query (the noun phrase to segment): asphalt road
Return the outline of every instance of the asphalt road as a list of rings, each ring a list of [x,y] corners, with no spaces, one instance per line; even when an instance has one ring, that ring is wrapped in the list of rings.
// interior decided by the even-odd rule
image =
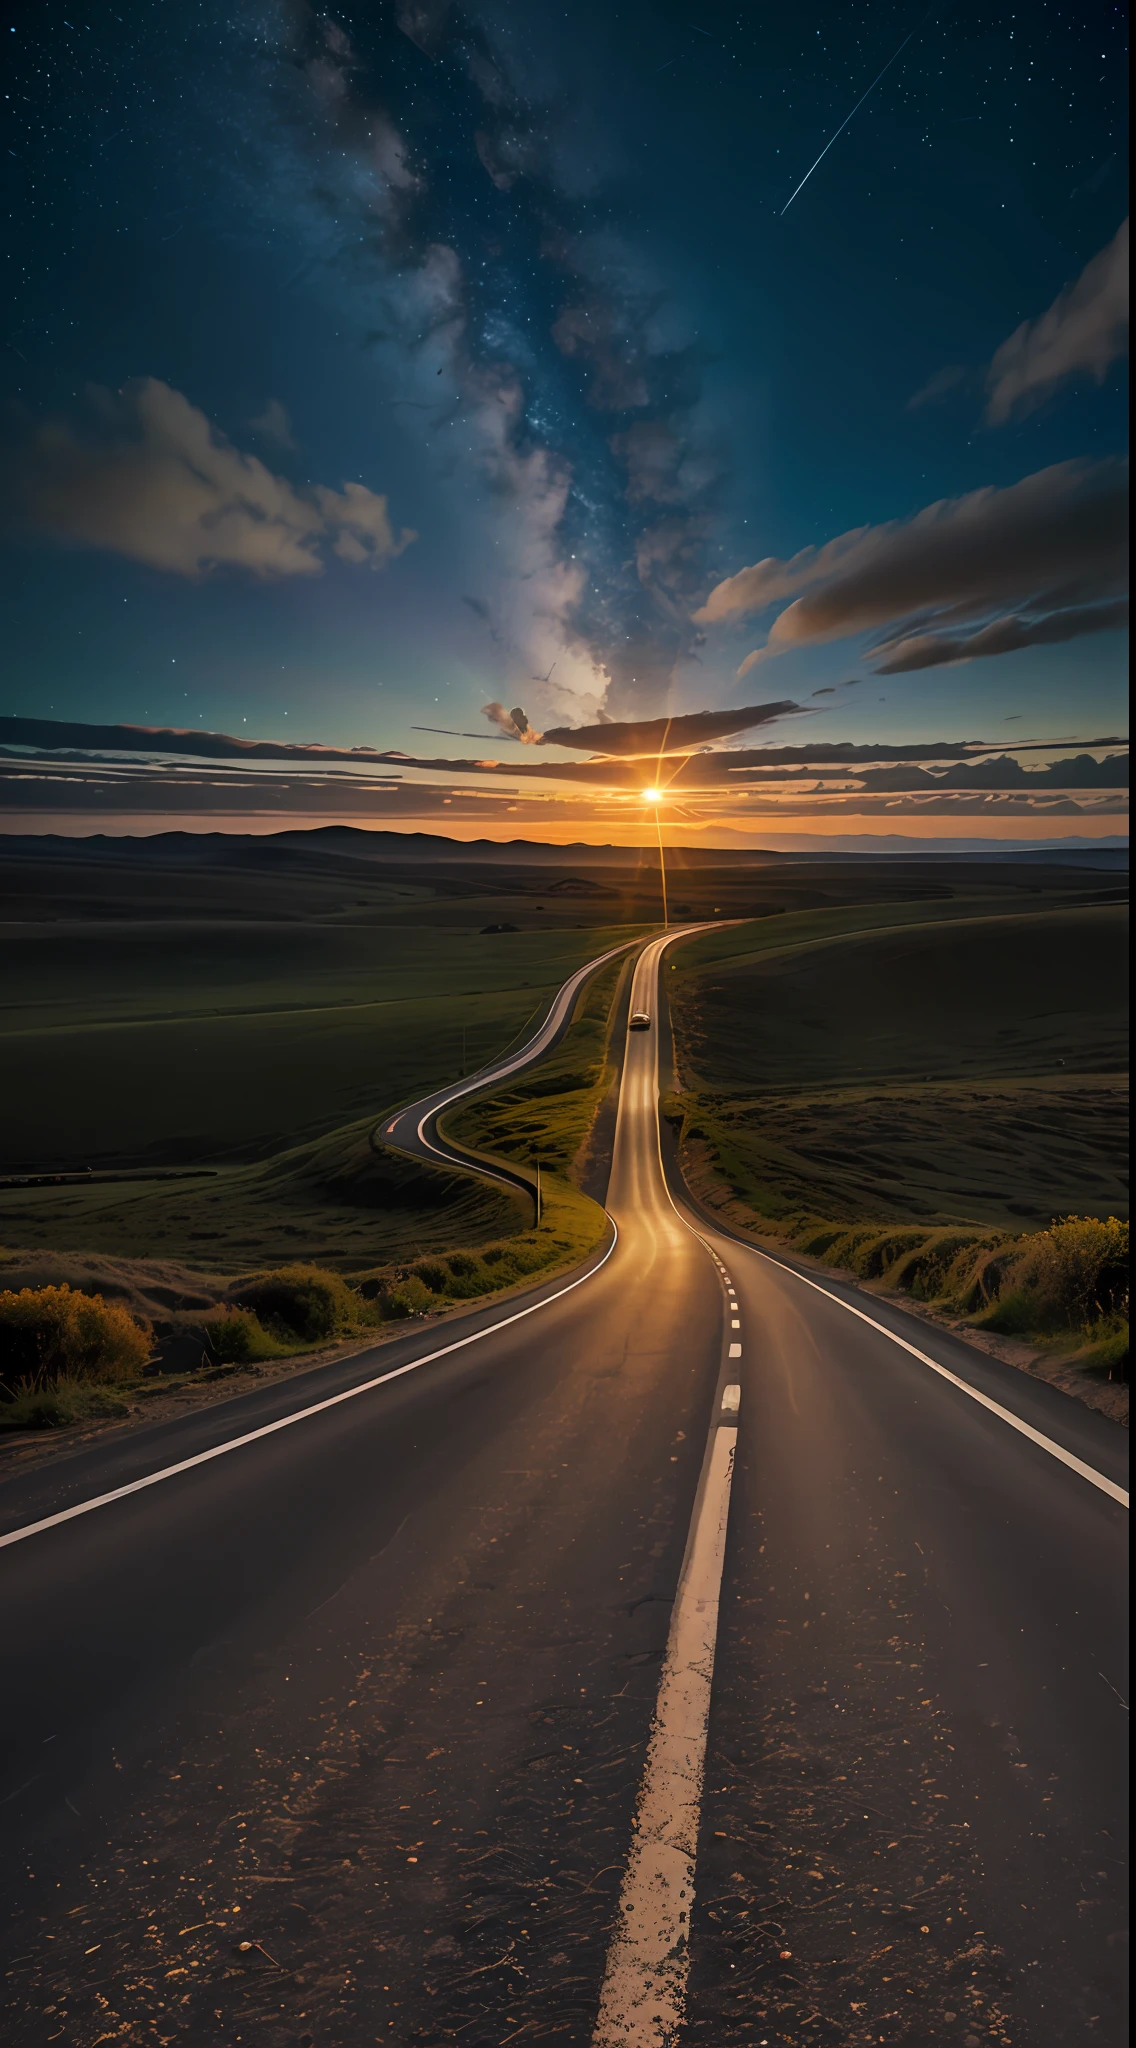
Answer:
[[[723,1386],[742,1387],[698,1842],[684,2041],[751,2048],[800,2043],[1119,2043],[1123,2031],[1124,1509],[1103,1486],[1125,1484],[1125,1434],[1102,1419],[897,1310],[744,1249],[688,1208],[659,1148],[655,1031],[629,1036],[608,1206],[619,1235],[581,1274],[211,1410],[13,1477],[0,1491],[0,1530],[11,1533],[121,1487],[121,1497],[12,1543],[0,1553],[0,1618],[7,1668],[0,1739],[7,1913],[3,2037],[15,2043],[429,2044],[590,2043],[619,1910],[676,1588]],[[641,956],[633,1005],[654,1010],[655,946]]]
[[[492,1061],[469,1077],[443,1086],[417,1102],[398,1110],[382,1123],[381,1134],[385,1142],[429,1164],[442,1161],[462,1163],[467,1157],[448,1144],[437,1131],[437,1119],[446,1108],[493,1083],[505,1082],[543,1056],[559,1042],[570,1024],[580,990],[599,968],[638,944],[634,939],[618,945],[576,971],[561,987],[537,1029],[514,1051]],[[534,1176],[502,1165],[500,1172],[481,1167],[483,1177],[505,1181],[535,1195]]]

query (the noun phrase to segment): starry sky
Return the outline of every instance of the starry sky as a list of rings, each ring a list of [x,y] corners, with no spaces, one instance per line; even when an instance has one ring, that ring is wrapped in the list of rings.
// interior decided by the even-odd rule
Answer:
[[[0,452],[0,575],[8,624],[0,706],[8,829],[257,828],[331,819],[496,836],[634,838],[646,781],[668,789],[667,829],[710,844],[1109,838],[1123,833],[1117,737],[1124,726],[1127,341],[1126,18],[1114,5],[781,7],[582,0],[574,6],[382,0],[322,11],[298,0],[73,5],[39,0],[4,13],[9,275]],[[683,729],[714,752],[639,766],[643,721],[749,707],[745,730]],[[84,737],[83,724],[228,734],[228,758],[145,734]],[[855,770],[888,749],[887,789]],[[608,726],[587,746],[542,736]]]

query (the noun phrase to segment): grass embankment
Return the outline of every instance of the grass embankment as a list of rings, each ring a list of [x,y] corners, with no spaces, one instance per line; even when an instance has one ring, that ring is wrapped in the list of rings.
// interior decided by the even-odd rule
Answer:
[[[617,960],[586,985],[562,1043],[505,1097],[482,1097],[464,1110],[456,1138],[476,1154],[541,1161],[543,1202],[540,1224],[523,1225],[528,1198],[498,1192],[456,1173],[434,1174],[358,1137],[355,1162],[359,1175],[397,1188],[402,1170],[464,1193],[473,1213],[501,1211],[511,1229],[507,1236],[400,1262],[392,1258],[343,1274],[300,1264],[229,1280],[154,1262],[83,1260],[84,1272],[56,1254],[0,1254],[0,1274],[10,1285],[0,1296],[0,1429],[24,1430],[126,1416],[136,1403],[192,1382],[198,1385],[376,1331],[381,1326],[484,1298],[579,1261],[602,1240],[607,1218],[570,1178],[604,1092],[612,1080],[610,1014],[626,970]]]
[[[126,1416],[135,1400],[169,1389],[171,1379],[154,1344],[159,1331],[138,1306],[65,1284],[0,1291],[0,1356],[4,1360],[0,1392],[0,1429],[50,1428],[78,1421]],[[181,1318],[176,1337],[204,1382],[226,1376],[236,1367],[283,1359],[363,1332],[383,1319],[384,1303],[371,1303],[338,1276],[301,1265],[244,1277],[214,1301]]]
[[[463,1149],[506,1161],[517,1169],[534,1172],[538,1160],[543,1173],[570,1182],[589,1141],[600,1101],[613,1077],[612,1021],[617,997],[635,956],[624,954],[594,975],[579,996],[571,1024],[557,1048],[504,1089],[458,1104],[441,1120],[445,1136]]]
[[[424,908],[418,926],[336,922],[113,924],[92,931],[49,926],[5,934],[5,1005],[0,1031],[7,1092],[0,1173],[250,1163],[279,1155],[283,1133],[291,1146],[314,1140],[481,1065],[509,1044],[577,967],[635,931],[595,919],[577,929],[484,933],[479,927],[500,904],[492,897],[470,904],[466,929],[432,925]]]
[[[6,1089],[3,1171],[144,1173],[193,1166],[197,1179],[0,1189],[0,1241],[0,1284],[14,1291],[67,1285],[129,1312],[166,1369],[138,1380],[84,1379],[60,1365],[55,1380],[87,1389],[80,1401],[136,1403],[179,1380],[281,1369],[303,1352],[405,1315],[482,1297],[578,1256],[601,1225],[578,1185],[584,1138],[606,1084],[592,995],[554,1058],[501,1104],[473,1103],[455,1119],[455,1135],[514,1160],[541,1158],[547,1200],[542,1233],[531,1232],[525,1200],[471,1175],[425,1168],[368,1142],[376,1115],[505,1049],[580,962],[645,929],[658,912],[654,855],[633,871],[479,869],[459,854],[449,868],[378,868],[368,861],[221,840],[0,851],[15,922],[4,930],[7,1009],[0,1030]],[[798,935],[959,915],[962,910],[1100,889],[1099,879],[1067,870],[923,870],[909,864],[796,866],[691,870],[675,892],[675,915],[755,916],[744,944],[752,954]],[[330,1331],[313,1334],[238,1298],[238,1290],[291,1260],[348,1291]],[[735,933],[702,941],[704,963],[739,951]]]
[[[475,1160],[501,1161],[526,1174],[535,1190],[537,1162],[540,1166],[541,1221],[520,1235],[487,1247],[416,1262],[401,1283],[408,1306],[418,1310],[446,1306],[452,1300],[492,1294],[522,1279],[577,1263],[602,1241],[608,1227],[605,1212],[579,1185],[599,1106],[615,1075],[613,1024],[634,954],[613,961],[591,978],[579,995],[570,1024],[558,1046],[501,1091],[490,1090],[455,1107],[439,1120],[444,1137]]]
[[[742,1228],[851,1271],[871,1285],[904,1291],[984,1330],[1015,1336],[1078,1359],[1087,1373],[1124,1376],[1127,1345],[1127,1241],[1127,1214],[1125,913],[1119,908],[1050,909],[960,921],[955,921],[839,936],[759,951],[725,933],[685,949],[669,978],[680,1086],[663,1104],[678,1134],[684,1171],[695,1192]]]
[[[27,1248],[196,1263],[227,1273],[284,1257],[348,1271],[420,1253],[490,1242],[516,1231],[518,1207],[500,1188],[372,1150],[368,1139],[376,1114],[487,1061],[520,1037],[571,971],[631,933],[596,921],[576,927],[489,934],[446,926],[409,929],[367,924],[179,927],[46,936],[37,962],[25,949],[0,1045],[8,1084],[5,1165],[12,1169],[127,1171],[193,1162],[195,1177],[155,1182],[142,1177],[55,1186],[0,1188],[0,1240]],[[199,981],[219,1007],[214,1014],[156,1015],[200,1001]],[[465,914],[479,920],[498,899],[476,899]]]

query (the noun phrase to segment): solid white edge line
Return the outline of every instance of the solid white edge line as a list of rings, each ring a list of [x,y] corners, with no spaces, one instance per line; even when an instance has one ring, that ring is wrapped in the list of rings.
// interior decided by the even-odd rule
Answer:
[[[557,1292],[490,1325],[401,1366],[179,1462],[8,1533],[0,1535],[0,1549],[80,1517],[268,1437],[295,1424],[336,1407],[496,1333],[554,1303],[596,1276],[610,1259],[618,1242],[618,1229],[612,1221],[613,1240],[596,1265]]]
[[[814,1280],[738,1239],[730,1240],[810,1288],[883,1335],[942,1378],[1125,1508],[1129,1508],[1129,1492],[1073,1454],[877,1320]]]
[[[703,1483],[695,1504],[674,1610],[637,1806],[633,1838],[620,1893],[619,1920],[609,1946],[597,2020],[592,2037],[593,2048],[653,2048],[675,2040],[683,2019],[690,1958],[690,1930],[720,1596],[737,1437],[736,1415],[711,1424]]]
[[[871,1316],[846,1301],[826,1287],[729,1232],[720,1224],[708,1225],[736,1248],[745,1250],[817,1292],[895,1343],[938,1375],[1126,1509],[1130,1508],[1128,1491],[1036,1429]],[[697,1226],[682,1214],[670,1191],[661,1150],[661,1131],[657,1130],[660,1172],[673,1209],[706,1246],[725,1276],[726,1270],[713,1247]],[[658,1065],[656,1040],[656,1096],[658,1092]]]
[[[621,943],[580,967],[558,991],[543,1022],[530,1040],[515,1053],[494,1066],[483,1069],[466,1080],[423,1099],[428,1105],[418,1126],[418,1135],[422,1137],[422,1126],[427,1120],[466,1095],[509,1076],[531,1062],[543,1050],[563,1019],[566,1010],[574,1001],[584,980],[609,961],[642,941],[632,939]],[[413,1104],[398,1113],[397,1123],[412,1114],[421,1105]]]
[[[978,1390],[892,1330],[814,1280],[726,1230],[721,1224],[708,1225],[736,1248],[747,1251],[819,1293],[884,1336],[1054,1458],[1128,1510],[1130,1493],[987,1395]],[[669,1188],[661,1151],[661,1132],[657,1131],[660,1169],[668,1197],[679,1216],[707,1248],[724,1274],[725,1268],[703,1233],[681,1213]],[[658,1093],[658,1066],[656,1041],[656,1097]]]
[[[613,1235],[607,1251],[591,1270],[549,1296],[489,1326],[404,1365],[231,1440],[31,1524],[0,1535],[0,1548],[5,1548],[186,1472],[359,1396],[510,1326],[569,1294],[597,1274],[612,1255],[619,1241],[617,1226],[609,1216]],[[468,1084],[449,1092],[424,1115],[423,1122],[453,1100],[529,1063],[544,1048],[550,1030],[557,1028],[563,1005],[573,1000],[580,983],[599,966],[640,942],[632,938],[582,966],[558,992],[548,1016],[535,1035],[506,1066],[472,1078]],[[409,1105],[394,1121],[398,1122],[419,1105]],[[456,1156],[447,1163],[465,1164]]]
[[[579,968],[557,993],[546,1017],[532,1038],[516,1053],[496,1067],[482,1070],[465,1082],[424,1100],[429,1104],[415,1127],[418,1140],[425,1149],[448,1164],[496,1181],[505,1186],[517,1188],[516,1179],[498,1172],[474,1157],[434,1144],[426,1134],[426,1124],[465,1096],[483,1089],[511,1076],[533,1062],[545,1049],[571,1007],[584,981],[603,965],[640,942],[632,938]],[[407,1106],[387,1128],[388,1136],[404,1118],[413,1115],[421,1103]]]

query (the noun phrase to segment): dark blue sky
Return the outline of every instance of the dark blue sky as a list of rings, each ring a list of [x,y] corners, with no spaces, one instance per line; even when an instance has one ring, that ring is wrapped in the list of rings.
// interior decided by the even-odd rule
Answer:
[[[1125,21],[1115,6],[777,8],[643,4],[359,5],[322,14],[302,4],[64,6],[42,0],[5,17],[11,218],[5,366],[8,662],[0,710],[75,718],[181,723],[341,743],[407,745],[420,722],[480,730],[485,700],[524,705],[537,726],[788,697],[808,707],[809,738],[1050,737],[1119,730],[1124,651],[1114,578],[1090,574],[1108,460],[1125,447],[1126,373],[1110,309],[1125,201]],[[889,582],[905,521],[990,486],[1011,496],[932,516],[934,547],[950,552],[949,526],[978,520],[977,555],[1009,560],[985,581],[957,564]],[[846,602],[796,610],[750,676],[736,674],[799,590],[827,595],[841,555],[783,569],[800,551],[883,526],[860,545]],[[789,207],[789,196],[861,93],[913,29],[905,49]],[[725,580],[769,557],[760,604],[711,595]]]

